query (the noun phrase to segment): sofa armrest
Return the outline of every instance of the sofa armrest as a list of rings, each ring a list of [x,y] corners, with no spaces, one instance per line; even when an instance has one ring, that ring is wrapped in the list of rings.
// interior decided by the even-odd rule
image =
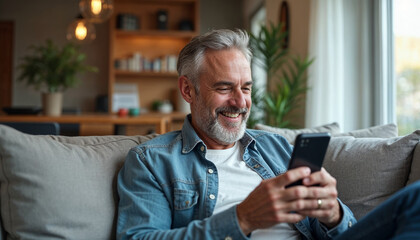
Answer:
[[[420,144],[418,143],[415,148],[413,155],[410,172],[407,184],[408,185],[415,182],[416,181],[420,180]]]

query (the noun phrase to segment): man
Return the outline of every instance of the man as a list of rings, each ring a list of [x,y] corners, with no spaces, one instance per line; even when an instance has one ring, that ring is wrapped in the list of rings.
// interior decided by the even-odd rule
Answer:
[[[159,136],[131,150],[118,178],[118,190],[120,198],[118,213],[117,235],[119,239],[245,239],[329,239],[342,234],[356,222],[350,210],[338,200],[335,179],[324,170],[313,173],[306,167],[286,171],[292,149],[285,139],[278,135],[254,130],[246,130],[246,123],[251,107],[251,93],[252,83],[250,65],[251,54],[248,48],[248,36],[244,31],[217,30],[195,38],[181,51],[178,62],[179,88],[184,99],[190,104],[191,113],[185,120],[182,130]],[[285,187],[302,178],[304,186]]]

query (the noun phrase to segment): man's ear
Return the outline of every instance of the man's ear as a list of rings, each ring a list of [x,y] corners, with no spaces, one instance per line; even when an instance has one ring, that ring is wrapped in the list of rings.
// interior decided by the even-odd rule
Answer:
[[[185,76],[181,76],[178,80],[179,89],[182,96],[188,103],[191,103],[193,98],[193,94],[194,89],[190,80]]]

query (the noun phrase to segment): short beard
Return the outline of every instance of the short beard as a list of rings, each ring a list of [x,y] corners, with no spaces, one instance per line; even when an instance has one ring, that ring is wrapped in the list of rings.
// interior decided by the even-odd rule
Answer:
[[[248,119],[249,115],[249,108],[225,107],[217,108],[215,112],[217,116],[213,117],[211,111],[203,105],[201,102],[197,104],[198,109],[196,109],[198,114],[196,123],[197,123],[199,128],[203,130],[210,138],[216,141],[221,144],[226,145],[233,143],[237,141],[243,137],[246,129],[246,123]],[[238,124],[233,125],[228,127],[237,128],[235,132],[235,130],[228,129],[221,125],[218,120],[218,115],[223,112],[227,112],[243,114],[244,116],[243,120]]]

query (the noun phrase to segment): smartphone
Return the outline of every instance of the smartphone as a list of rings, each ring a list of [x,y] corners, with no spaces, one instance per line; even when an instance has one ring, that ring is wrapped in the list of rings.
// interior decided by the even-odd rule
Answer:
[[[323,162],[328,146],[331,137],[329,133],[302,133],[304,134],[299,134],[296,138],[294,147],[288,169],[292,169],[304,166],[310,167],[312,173],[313,172],[320,171],[322,167]],[[302,180],[299,180],[287,186],[288,187],[299,185],[302,185]]]

